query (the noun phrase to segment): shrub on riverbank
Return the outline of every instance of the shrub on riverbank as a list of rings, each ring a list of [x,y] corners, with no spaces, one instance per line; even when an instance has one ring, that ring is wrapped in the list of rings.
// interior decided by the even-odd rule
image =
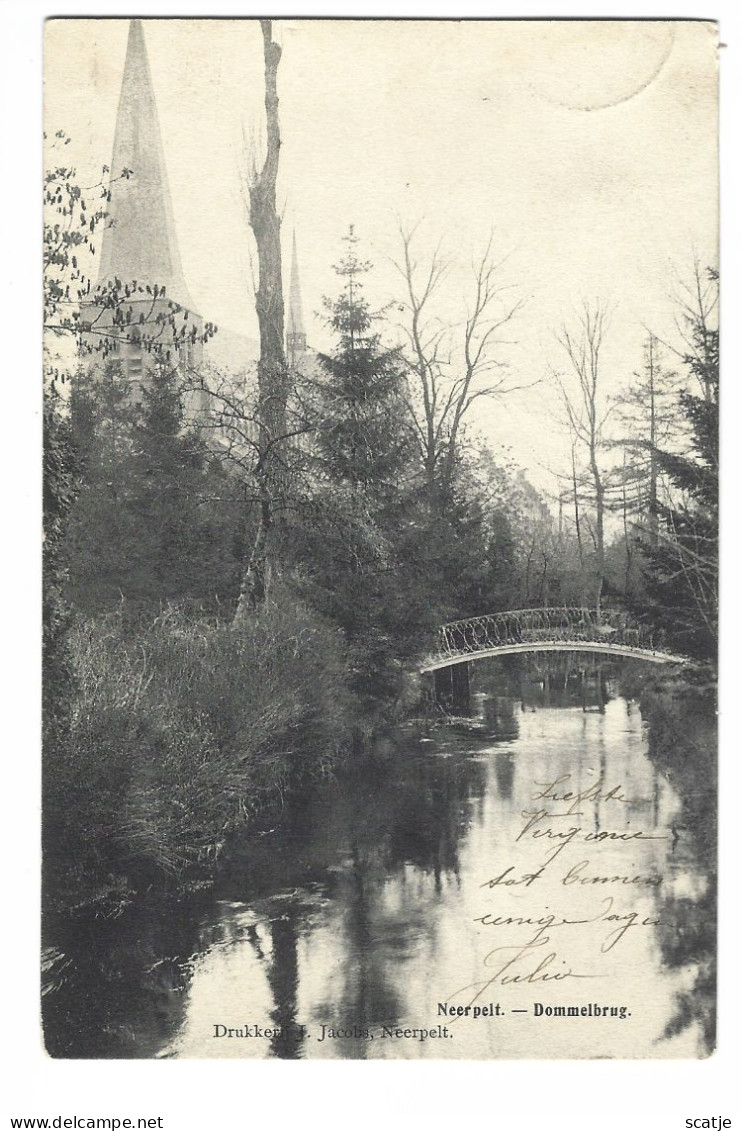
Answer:
[[[69,637],[78,689],[66,737],[45,751],[45,890],[54,902],[68,906],[193,873],[214,863],[227,833],[300,779],[328,772],[341,758],[348,739],[347,662],[340,634],[285,593],[264,604],[243,632],[169,609],[150,624],[131,626],[120,612],[76,624]]]
[[[708,1054],[715,1046],[716,963],[717,752],[715,671],[708,665],[698,665],[654,676],[641,691],[639,699],[642,716],[646,722],[650,758],[673,789],[679,804],[670,824],[673,840],[671,851],[677,862],[668,872],[668,883],[663,889],[659,911],[658,939],[665,968],[695,970],[692,978],[676,996],[673,1012],[664,1031],[667,1038],[700,1024]],[[677,885],[672,881],[682,860],[683,874],[705,876],[702,884]]]
[[[708,670],[699,666],[697,669],[648,682],[639,698],[641,713],[647,724],[651,756],[681,798],[688,827],[705,830],[704,851],[711,861],[716,849],[717,749],[716,686],[710,679]]]

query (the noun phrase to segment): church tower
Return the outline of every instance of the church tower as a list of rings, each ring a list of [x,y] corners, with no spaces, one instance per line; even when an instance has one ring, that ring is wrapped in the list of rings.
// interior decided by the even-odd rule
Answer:
[[[307,342],[304,326],[296,238],[294,232],[292,246],[292,259],[289,304],[286,339],[288,360],[292,368],[300,362],[307,349]]]
[[[104,228],[100,250],[99,287],[105,287],[118,279],[120,285],[137,288],[126,303],[126,325],[115,326],[108,312],[86,311],[82,317],[95,322],[96,329],[116,338],[116,349],[112,356],[120,360],[122,371],[130,383],[132,399],[138,399],[156,360],[154,354],[143,345],[140,334],[156,338],[159,345],[170,354],[183,373],[202,361],[203,346],[190,338],[175,347],[172,330],[194,330],[199,337],[203,322],[194,307],[184,278],[176,234],[161,134],[142,21],[134,18],[129,23],[129,34],[112,151],[109,214],[112,223]],[[164,289],[164,294],[154,298],[147,288]],[[174,328],[161,321],[169,316],[174,322]],[[200,406],[191,404],[186,407],[191,413]]]

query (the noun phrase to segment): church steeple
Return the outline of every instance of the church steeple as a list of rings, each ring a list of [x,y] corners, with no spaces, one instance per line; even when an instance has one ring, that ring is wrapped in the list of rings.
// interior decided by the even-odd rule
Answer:
[[[296,235],[294,231],[292,246],[292,259],[289,304],[287,327],[287,348],[290,362],[294,360],[295,355],[306,351],[307,346],[303,318],[303,314],[297,252]]]
[[[143,25],[141,19],[131,19],[129,29],[128,44],[117,117],[111,165],[111,198],[108,208],[114,224],[104,230],[99,271],[99,284],[117,277],[123,282],[165,286],[167,298],[193,311],[193,305],[184,280],[175,230],[160,129],[145,42]],[[121,176],[124,169],[132,171],[131,176]]]

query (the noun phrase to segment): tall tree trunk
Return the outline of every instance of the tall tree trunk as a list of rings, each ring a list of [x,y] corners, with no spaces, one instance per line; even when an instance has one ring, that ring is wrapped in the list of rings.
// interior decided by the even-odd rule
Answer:
[[[267,148],[264,163],[249,190],[249,222],[255,237],[258,261],[258,285],[256,293],[256,310],[259,324],[260,354],[258,365],[259,409],[259,456],[256,469],[261,500],[257,531],[249,561],[243,577],[234,625],[243,623],[250,608],[254,608],[265,596],[269,572],[271,532],[286,489],[282,441],[285,436],[289,375],[284,346],[284,313],[280,234],[280,222],[276,206],[276,187],[281,143],[278,110],[277,77],[282,48],[272,40],[272,22],[265,18],[261,22],[264,50],[266,129]]]
[[[627,461],[626,452],[624,449],[623,460],[622,497],[622,511],[623,527],[626,561],[624,584],[624,594],[627,599],[631,587],[633,558],[631,543],[631,538],[627,489]]]
[[[578,510],[577,478],[575,464],[575,446],[579,443],[585,451],[589,474],[592,481],[592,499],[595,509],[595,527],[594,536],[596,564],[594,601],[597,613],[600,613],[605,576],[604,517],[605,507],[605,488],[599,463],[599,455],[603,445],[602,430],[609,413],[601,409],[599,392],[600,374],[599,361],[606,324],[606,308],[597,300],[592,307],[586,301],[576,334],[565,327],[558,339],[568,356],[573,374],[578,378],[579,388],[575,393],[559,381],[572,439],[572,467],[576,518]]]
[[[539,606],[544,607],[546,603],[546,582],[549,562],[547,554],[542,552],[542,567],[539,591]]]
[[[525,606],[527,607],[530,603],[530,578],[532,561],[534,550],[533,544],[529,549],[526,559],[525,584]]]
[[[649,489],[649,517],[650,545],[655,549],[659,543],[659,522],[657,510],[658,494],[657,428],[656,417],[655,377],[654,358],[654,338],[650,334],[648,355],[649,367],[649,418],[650,429],[649,440],[650,462]]]
[[[591,441],[590,452],[590,464],[594,487],[595,499],[596,521],[595,539],[596,547],[596,611],[600,613],[605,571],[604,524],[604,488],[597,460],[597,445]]]
[[[581,602],[585,604],[585,568],[579,502],[577,477],[574,445],[572,448],[572,478],[574,517],[580,569]]]

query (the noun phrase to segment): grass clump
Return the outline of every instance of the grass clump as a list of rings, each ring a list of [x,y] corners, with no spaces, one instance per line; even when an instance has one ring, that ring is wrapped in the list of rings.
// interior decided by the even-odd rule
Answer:
[[[126,901],[130,892],[205,872],[215,863],[228,832],[252,819],[261,807],[304,779],[329,773],[343,757],[349,737],[349,694],[346,688],[347,659],[340,633],[288,594],[275,594],[241,631],[207,618],[195,619],[169,607],[150,623],[130,623],[123,611],[76,623],[68,637],[75,677],[75,696],[66,733],[45,748],[45,810],[44,837],[45,889],[54,903],[69,906],[97,901]]]

